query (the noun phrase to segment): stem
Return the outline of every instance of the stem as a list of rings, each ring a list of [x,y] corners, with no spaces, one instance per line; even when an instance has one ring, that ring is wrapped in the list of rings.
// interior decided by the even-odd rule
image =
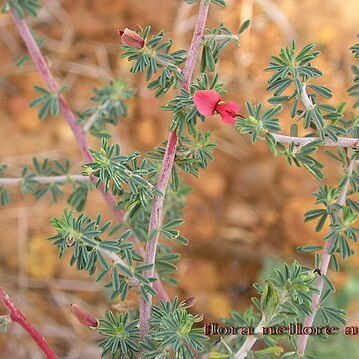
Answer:
[[[29,334],[39,347],[46,356],[47,358],[52,359],[56,359],[58,358],[51,348],[49,346],[42,335],[38,332],[26,318],[22,312],[15,306],[11,299],[4,291],[0,286],[0,298],[9,311],[11,320],[17,323],[22,326],[25,331]]]
[[[274,133],[270,133],[275,139],[277,142],[284,143],[290,143],[294,142],[297,145],[305,145],[309,143],[319,139],[319,137],[295,137],[284,135]],[[325,139],[324,144],[324,146],[333,147],[341,147],[358,148],[359,146],[359,138],[354,138],[338,137],[338,141],[337,142],[330,139]]]
[[[160,227],[164,198],[172,169],[176,152],[177,140],[177,136],[175,131],[171,131],[169,134],[167,145],[157,185],[157,189],[162,192],[163,196],[155,196],[152,204],[148,234],[152,234],[154,230],[157,232],[155,238],[148,242],[146,247],[145,264],[152,264],[152,268],[144,273],[147,278],[153,277],[156,254],[159,234],[158,231]],[[182,73],[184,78],[180,87],[188,91],[198,53],[200,48],[204,33],[205,25],[209,8],[209,4],[205,4],[205,0],[201,0],[198,16],[186,62]],[[149,322],[151,313],[152,299],[151,295],[147,301],[140,297],[140,332],[143,337],[149,332]]]
[[[319,276],[316,281],[314,286],[319,292],[312,295],[312,311],[310,315],[303,321],[303,326],[312,326],[318,310],[323,289],[324,285],[324,280],[322,276]],[[349,187],[350,180],[350,176],[352,175],[356,162],[353,158],[349,164],[347,169],[347,173],[348,179],[342,189],[339,195],[337,200],[337,204],[342,207],[345,205],[346,198]],[[326,243],[325,247],[324,247],[321,260],[320,271],[322,275],[326,275],[330,262],[331,256],[330,251],[332,248],[334,240],[330,238]],[[301,335],[298,340],[298,355],[303,356],[306,349],[307,344],[309,335]],[[313,104],[306,92],[304,83],[302,90],[301,98],[302,102],[307,109],[313,106]],[[358,146],[358,139],[353,139],[356,141],[354,147]],[[341,208],[338,212],[339,217],[342,211]]]
[[[45,59],[42,54],[34,39],[26,22],[18,17],[13,9],[10,9],[11,16],[19,32],[38,71],[48,88],[53,92],[58,93],[58,97],[61,111],[65,119],[70,127],[77,142],[81,153],[86,162],[93,162],[93,159],[89,150],[89,146],[86,139],[84,130],[78,125],[76,118],[60,91],[60,88],[50,70]],[[117,221],[123,221],[124,212],[116,208],[117,203],[113,196],[110,192],[104,192],[104,188],[102,184],[99,187],[101,193],[104,199]],[[168,296],[161,282],[159,280],[153,285],[159,297],[164,300],[168,300]],[[139,254],[144,255],[144,250],[141,244],[137,238],[134,237],[129,240],[138,245]],[[95,184],[97,179],[93,176],[90,177],[91,182]]]
[[[320,292],[312,294],[312,314],[304,320],[303,326],[312,326],[319,307],[320,298],[324,287],[324,281],[323,277],[319,276],[314,287]],[[289,143],[293,142],[296,144],[304,145],[318,139],[318,137],[294,137],[270,133],[278,142],[285,143]],[[333,244],[333,240],[328,240],[323,251],[321,262],[320,271],[322,275],[326,275],[330,262],[331,256],[330,251]],[[357,147],[359,143],[359,139],[353,138],[338,138],[338,143],[328,139],[325,141],[325,145],[329,146],[344,147]],[[235,359],[242,359],[246,358],[248,353],[256,342],[257,338],[253,336],[247,338],[243,345],[236,354]],[[345,205],[346,196],[348,191],[350,181],[348,179],[342,189],[337,200],[337,204],[341,206]],[[298,340],[298,351],[299,355],[303,355],[306,347],[309,335],[301,335]],[[303,104],[307,109],[313,106],[313,104],[306,91],[305,83],[302,88],[301,100]],[[351,160],[347,170],[347,176],[350,177],[353,172],[356,162],[355,160]],[[263,324],[263,317],[262,320],[255,330],[255,333],[259,326]],[[339,216],[341,211],[338,212]]]
[[[310,315],[303,321],[303,326],[312,326],[316,316],[320,304],[320,300],[322,293],[324,285],[324,280],[322,276],[319,276],[316,281],[314,286],[319,292],[312,295],[312,311]],[[349,188],[350,178],[353,172],[356,162],[353,158],[350,162],[347,169],[347,173],[348,179],[340,192],[337,200],[337,204],[342,207],[345,205],[347,193]],[[330,251],[332,248],[334,240],[331,239],[327,241],[323,251],[320,268],[319,268],[322,275],[326,275],[330,262],[331,256]],[[299,337],[298,342],[298,353],[301,357],[304,355],[309,337],[309,335],[304,335],[304,334]],[[342,211],[341,209],[337,212],[339,216]]]
[[[304,84],[302,85],[301,100],[303,104],[306,108],[307,109],[313,107],[313,104],[306,91],[306,84]]]
[[[258,338],[254,335],[252,335],[247,337],[244,343],[237,353],[235,355],[235,359],[242,359],[246,358],[248,353],[256,342]],[[265,325],[265,321],[263,316],[262,319],[254,330],[254,334],[258,334],[261,332],[261,328]]]
[[[80,175],[64,175],[62,176],[39,176],[31,177],[31,181],[33,181],[42,184],[63,183],[65,183],[73,181],[78,181],[87,182],[90,180],[89,177],[84,176]],[[22,177],[18,178],[0,178],[0,185],[16,185],[22,182],[25,179]]]
[[[180,75],[182,72],[182,70],[177,66],[173,63],[162,59],[156,56],[155,59],[157,64],[162,66],[172,68],[170,69],[176,70]]]
[[[254,335],[252,335],[247,337],[244,343],[241,348],[237,351],[235,355],[235,359],[242,359],[246,358],[248,353],[252,348],[258,339],[258,337]],[[268,326],[272,320],[272,319],[279,313],[275,312],[266,320],[265,315],[265,313],[262,314],[262,317],[259,323],[254,330],[254,334],[261,334],[261,330],[263,326]],[[281,308],[281,307],[288,299],[287,293],[285,290],[281,293],[280,300],[277,306],[277,310]]]
[[[65,100],[62,94],[59,93],[60,89],[48,66],[46,61],[41,52],[34,39],[26,22],[18,17],[13,9],[10,9],[10,13],[19,33],[25,44],[31,57],[35,64],[43,80],[49,89],[53,92],[58,93],[59,104],[62,113],[64,117],[71,129],[80,149],[81,154],[86,162],[93,162],[93,159],[90,153],[88,144],[83,130],[77,123],[76,117]],[[122,211],[114,208],[116,202],[110,193],[104,193],[102,185],[101,188],[101,192],[105,200],[113,212],[116,219],[122,220],[123,215]],[[96,183],[96,177],[90,177],[92,183]]]
[[[109,104],[110,100],[107,100],[106,102],[99,106],[96,110],[87,121],[82,128],[85,133],[89,131],[94,123],[95,123],[101,111],[106,108],[107,105]]]
[[[229,39],[234,40],[238,40],[239,42],[239,38],[238,35],[232,34],[226,35],[228,34],[209,34],[211,35],[206,35],[205,34],[204,39],[214,39],[216,41],[223,41]]]

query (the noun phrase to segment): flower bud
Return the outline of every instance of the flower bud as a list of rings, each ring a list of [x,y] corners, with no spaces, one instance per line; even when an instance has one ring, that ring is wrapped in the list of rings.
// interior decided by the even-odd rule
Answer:
[[[134,31],[131,30],[127,28],[126,27],[123,31],[119,30],[118,32],[120,36],[122,44],[125,45],[138,49],[142,49],[144,46],[144,39]]]
[[[98,319],[92,314],[83,309],[77,305],[72,303],[71,307],[71,311],[81,324],[90,328],[96,328],[99,324]]]
[[[183,301],[183,307],[185,308],[189,308],[193,306],[197,299],[197,297],[196,296],[192,296],[188,298]]]

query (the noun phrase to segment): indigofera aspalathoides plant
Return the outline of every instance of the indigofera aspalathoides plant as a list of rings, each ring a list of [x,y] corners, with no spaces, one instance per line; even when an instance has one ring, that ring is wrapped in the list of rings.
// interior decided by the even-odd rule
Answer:
[[[174,97],[160,108],[171,115],[168,139],[147,154],[122,152],[119,145],[112,143],[109,125],[116,125],[127,113],[126,100],[134,96],[134,92],[120,79],[115,79],[101,89],[94,89],[93,105],[75,114],[65,100],[66,91],[72,91],[57,84],[40,50],[40,41],[29,28],[25,16],[36,16],[41,6],[38,1],[7,0],[3,9],[12,19],[47,88],[36,85],[35,90],[41,95],[29,105],[39,107],[39,118],[55,117],[61,112],[73,132],[84,160],[82,174],[71,174],[71,162],[33,160],[32,166],[25,166],[18,178],[6,177],[6,165],[0,167],[0,196],[3,206],[10,202],[8,186],[19,185],[23,194],[32,193],[37,198],[50,194],[55,202],[63,195],[62,186],[69,184],[73,189],[67,203],[72,207],[50,221],[56,232],[49,240],[58,248],[60,257],[70,252],[70,265],[87,272],[106,287],[112,298],[126,299],[130,289],[138,292],[138,310],[117,314],[110,311],[100,320],[74,303],[71,310],[82,324],[98,332],[102,339],[99,345],[103,356],[114,358],[243,358],[280,356],[284,358],[312,358],[306,351],[309,332],[293,332],[290,325],[309,327],[318,322],[324,328],[329,326],[342,327],[345,323],[344,310],[326,304],[335,288],[327,273],[330,265],[339,272],[339,261],[354,254],[350,244],[357,241],[357,222],[359,205],[354,195],[359,191],[358,165],[359,159],[359,118],[354,111],[359,105],[357,98],[351,113],[345,111],[345,101],[332,106],[325,102],[333,95],[330,89],[316,82],[323,73],[313,65],[319,53],[311,43],[298,51],[294,42],[271,59],[267,71],[272,73],[267,89],[273,93],[268,105],[247,103],[244,110],[227,93],[215,68],[223,48],[232,43],[239,45],[239,35],[249,27],[249,21],[245,21],[235,34],[223,24],[214,29],[206,29],[206,22],[210,6],[226,7],[225,0],[184,0],[191,5],[200,2],[197,19],[189,50],[173,49],[172,39],[167,39],[163,30],[154,34],[150,27],[118,30],[124,58],[131,62],[131,73],[144,73],[149,88],[160,99],[171,89]],[[273,155],[286,157],[289,164],[302,167],[318,179],[323,180],[323,165],[315,154],[326,147],[325,153],[344,168],[344,174],[338,186],[322,185],[314,195],[319,208],[309,210],[305,215],[305,221],[317,220],[316,231],[326,230],[323,246],[309,245],[298,248],[300,253],[315,252],[313,266],[309,268],[296,261],[292,265],[282,264],[264,283],[254,285],[259,295],[253,299],[254,307],[242,313],[233,311],[230,318],[221,320],[227,327],[246,328],[246,335],[229,335],[213,341],[201,327],[202,315],[190,313],[191,301],[169,297],[162,282],[177,284],[173,274],[181,255],[173,251],[173,242],[188,246],[188,240],[182,236],[178,228],[183,223],[182,214],[189,188],[180,177],[183,170],[196,176],[214,159],[212,152],[216,145],[211,139],[211,132],[201,132],[199,123],[212,120],[214,114],[219,114],[225,125],[233,125],[238,134],[249,134],[252,142],[264,140]],[[11,314],[1,322],[9,324],[9,318],[23,326],[49,358],[57,357],[2,290],[0,295]],[[95,188],[99,190],[114,216],[115,222],[103,222],[101,212],[93,219],[82,212],[86,207],[87,194]],[[280,119],[288,115],[293,119],[289,135],[281,134]],[[358,67],[354,66],[354,85],[348,90],[351,96],[358,97],[359,80]],[[100,149],[89,149],[86,134],[102,138]],[[359,44],[351,48],[357,60],[359,56]],[[194,74],[197,59],[200,59],[200,73]],[[277,335],[265,335],[268,328]],[[153,297],[160,299],[158,305],[153,304]],[[322,330],[321,336],[329,336],[328,331]],[[288,114],[283,110],[283,104],[290,109]]]

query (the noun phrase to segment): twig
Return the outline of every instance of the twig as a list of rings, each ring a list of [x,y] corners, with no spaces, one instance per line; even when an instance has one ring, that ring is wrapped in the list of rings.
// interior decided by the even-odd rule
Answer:
[[[33,181],[42,184],[63,183],[75,181],[87,182],[90,181],[89,177],[80,175],[65,175],[61,176],[39,176],[31,177],[31,181]],[[5,185],[9,186],[13,185],[17,185],[23,181],[24,181],[24,177],[19,177],[21,178],[0,178],[0,185]]]
[[[152,268],[144,273],[147,278],[153,277],[154,273],[154,267],[156,255],[158,239],[158,230],[160,226],[164,199],[165,194],[173,166],[176,151],[177,141],[177,136],[175,131],[171,131],[169,134],[167,145],[157,185],[157,189],[164,194],[161,196],[156,196],[153,201],[151,209],[149,228],[148,234],[157,232],[153,239],[147,243],[145,258],[145,264],[152,264]],[[187,59],[183,71],[183,79],[181,87],[188,90],[194,69],[195,64],[202,40],[209,7],[204,0],[201,0],[198,16]],[[146,335],[149,330],[149,321],[151,313],[152,299],[151,295],[148,300],[140,299],[140,331],[142,336]]]
[[[235,355],[235,359],[245,359],[248,353],[256,342],[258,337],[254,336],[257,334],[257,335],[261,333],[262,326],[265,326],[265,321],[263,316],[262,319],[254,330],[255,335],[248,336],[245,341],[241,348],[239,350]]]
[[[13,9],[10,9],[10,13],[15,24],[39,72],[43,80],[50,90],[51,91],[58,94],[59,102],[61,111],[65,119],[70,127],[77,142],[80,148],[80,151],[83,157],[86,162],[92,162],[93,159],[90,153],[89,148],[84,132],[78,124],[75,116],[65,100],[62,94],[59,93],[60,88],[50,70],[25,21],[19,18]],[[102,186],[101,188],[101,192],[105,200],[113,212],[116,218],[120,221],[122,220],[123,212],[113,207],[116,205],[116,201],[110,193],[104,193]],[[95,184],[96,178],[91,176],[91,181]]]
[[[273,319],[277,314],[276,312],[273,312],[273,314],[267,318],[262,313],[262,317],[259,323],[254,330],[254,335],[248,336],[245,341],[241,348],[237,351],[235,355],[235,359],[242,359],[246,358],[248,353],[252,348],[258,339],[259,338],[255,335],[260,335],[262,331],[262,327],[270,325],[270,324]],[[285,289],[281,294],[279,302],[277,306],[278,310],[288,299],[287,293]]]
[[[321,139],[318,137],[295,137],[284,135],[273,133],[270,134],[275,138],[276,142],[285,143],[290,143],[294,142],[297,145],[305,145],[316,140]],[[324,146],[333,147],[340,147],[357,148],[359,145],[359,138],[354,138],[338,137],[338,141],[334,141],[330,139],[325,139],[324,144]]]
[[[26,22],[18,17],[14,10],[10,9],[11,16],[18,30],[20,35],[24,42],[32,59],[36,66],[38,71],[46,85],[52,92],[57,93],[62,114],[70,127],[77,142],[81,153],[86,162],[93,162],[93,159],[89,150],[89,147],[83,130],[78,124],[74,114],[60,92],[60,88],[52,74],[47,63],[35,41]],[[99,188],[102,195],[117,221],[121,222],[123,219],[124,212],[116,207],[117,203],[111,193],[104,191],[104,186],[100,184]],[[168,296],[160,280],[159,280],[153,285],[159,297],[164,300],[168,300]],[[138,249],[141,256],[145,253],[142,245],[137,238],[133,237],[130,239],[138,245]],[[97,180],[94,176],[90,176],[91,182],[95,184]]]
[[[312,295],[312,312],[304,321],[303,326],[311,326],[313,323],[317,313],[324,285],[324,280],[322,276],[319,276],[314,286],[319,292]],[[329,239],[326,243],[325,247],[324,247],[321,260],[320,271],[322,275],[326,275],[330,262],[331,256],[330,251],[332,247],[334,239]],[[350,181],[350,177],[354,169],[355,165],[355,160],[351,160],[348,166],[347,171],[348,180],[345,183],[338,197],[337,203],[340,207],[344,206],[349,186]],[[298,342],[298,352],[300,356],[304,354],[309,336],[304,334],[299,337]],[[307,109],[313,106],[313,104],[306,91],[305,85],[303,85],[301,97],[302,102]],[[358,143],[358,139],[354,139],[356,140],[355,147],[356,147]],[[339,216],[342,211],[341,209],[337,212]]]
[[[10,317],[12,321],[16,322],[23,327],[23,328],[33,339],[46,356],[47,358],[52,359],[57,359],[58,357],[56,355],[47,343],[44,338],[32,325],[26,318],[22,312],[18,309],[12,301],[10,297],[9,297],[0,286],[0,297],[2,301],[9,311],[10,313]]]
[[[334,239],[329,239],[326,243],[322,255],[321,260],[321,264],[319,269],[322,275],[318,277],[314,286],[319,292],[312,295],[312,313],[303,321],[303,326],[310,327],[313,323],[319,308],[320,300],[323,291],[324,283],[323,275],[326,275],[330,262],[332,254],[330,252],[334,243]],[[350,177],[355,169],[356,162],[353,158],[350,162],[347,169],[347,174],[346,174],[348,178],[339,195],[336,203],[341,207],[343,207],[345,204],[350,182]],[[298,352],[300,356],[304,355],[309,337],[310,336],[303,334],[299,336],[298,343]],[[341,216],[342,209],[337,212]]]
[[[208,35],[205,35],[204,38],[207,39],[212,39],[216,41],[223,41],[228,39],[233,40],[238,40],[239,42],[239,36],[234,34],[228,34],[230,35],[224,34],[212,34]]]
[[[98,118],[98,117],[102,111],[103,110],[107,107],[110,101],[111,100],[108,100],[103,103],[103,104],[99,106],[96,110],[90,117],[85,124],[84,123],[83,130],[84,132],[88,132],[91,128],[92,126]]]

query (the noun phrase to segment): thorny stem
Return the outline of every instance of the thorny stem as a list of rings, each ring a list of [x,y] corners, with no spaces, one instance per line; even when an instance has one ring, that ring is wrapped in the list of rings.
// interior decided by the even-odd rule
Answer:
[[[310,315],[303,321],[303,326],[311,327],[313,323],[320,305],[320,299],[323,291],[324,283],[323,275],[326,275],[330,262],[331,256],[330,252],[333,245],[334,239],[329,239],[324,247],[321,259],[321,264],[319,269],[321,274],[322,275],[318,277],[314,286],[319,292],[312,295],[312,311]],[[356,162],[353,158],[349,163],[349,164],[346,170],[346,176],[348,177],[345,183],[340,192],[337,200],[337,204],[341,207],[345,206],[346,199],[349,187],[350,182],[350,178],[354,170],[355,164],[356,166]],[[298,342],[298,353],[301,357],[304,355],[309,337],[310,336],[304,334],[299,337]],[[342,209],[341,209],[336,213],[341,216]]]
[[[10,9],[11,16],[18,30],[20,35],[24,42],[32,59],[36,66],[44,82],[51,91],[57,93],[61,111],[64,117],[71,129],[80,149],[81,154],[86,162],[93,162],[93,159],[89,150],[89,146],[86,139],[84,130],[78,125],[76,118],[63,96],[60,92],[60,88],[52,74],[47,63],[35,41],[26,22],[18,17],[14,10]],[[102,184],[99,188],[104,199],[117,221],[121,222],[123,220],[124,212],[116,208],[116,201],[110,192],[105,192]],[[154,287],[157,292],[159,299],[168,300],[168,296],[160,280],[158,280],[154,283]],[[131,240],[138,245],[139,254],[144,255],[144,250],[137,238],[133,237],[129,240]],[[93,176],[90,177],[91,182],[95,184],[97,179]]]
[[[39,347],[46,356],[47,358],[51,359],[55,359],[59,358],[56,355],[47,343],[44,338],[31,324],[26,318],[22,312],[18,309],[12,301],[10,297],[9,297],[0,286],[0,298],[9,311],[10,313],[10,319],[15,322],[22,326],[25,331],[29,334]]]
[[[164,196],[155,196],[152,204],[148,234],[151,235],[155,230],[156,236],[147,243],[145,258],[145,264],[153,264],[152,268],[144,273],[147,278],[153,277],[154,273],[154,267],[158,241],[158,231],[160,227],[164,198],[172,169],[176,152],[177,140],[177,136],[175,131],[171,131],[169,135],[162,166],[157,184],[157,188]],[[198,16],[190,47],[188,52],[188,56],[182,73],[183,79],[181,87],[188,91],[194,69],[195,64],[204,34],[205,25],[209,8],[209,4],[205,4],[205,0],[201,0]],[[151,314],[152,300],[152,295],[148,300],[140,299],[140,332],[143,337],[149,332],[149,322]]]

